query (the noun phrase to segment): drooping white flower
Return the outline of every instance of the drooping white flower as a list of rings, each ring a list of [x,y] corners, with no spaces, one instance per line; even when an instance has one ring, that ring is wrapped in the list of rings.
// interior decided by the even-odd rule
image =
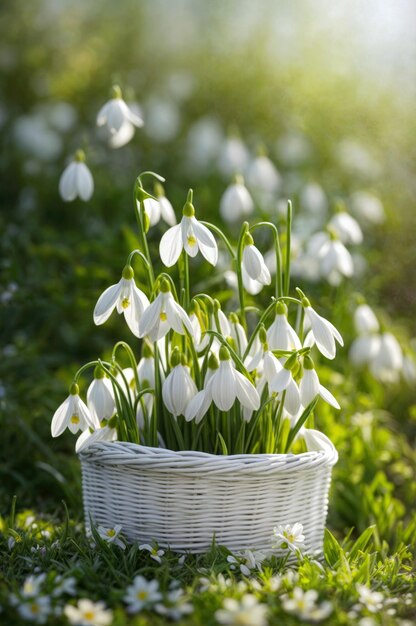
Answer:
[[[165,195],[164,189],[158,181],[155,185],[155,193],[156,199],[152,198],[145,198],[143,202],[144,209],[149,219],[150,226],[153,226],[158,223],[161,217],[169,226],[174,226],[177,222],[174,210],[171,203]]]
[[[259,155],[250,163],[246,172],[247,181],[249,188],[257,192],[275,194],[281,183],[281,177],[271,160],[265,155]]]
[[[167,280],[163,279],[160,284],[160,292],[156,298],[147,308],[144,312],[139,325],[139,337],[149,336],[152,341],[157,341],[166,335],[171,329],[180,334],[185,334],[185,328],[193,337],[193,328],[189,317],[185,311],[175,300],[170,290],[170,286]]]
[[[94,373],[94,378],[89,387],[87,393],[87,405],[95,422],[102,422],[104,419],[109,420],[114,414],[116,409],[113,389],[110,380],[105,377],[105,373],[101,367],[97,367]]]
[[[70,624],[74,626],[110,626],[113,620],[113,612],[109,609],[107,609],[104,602],[99,602],[95,603],[88,599],[79,599],[76,606],[68,604],[64,607],[64,613]]]
[[[77,384],[73,383],[70,388],[70,393],[67,398],[56,411],[52,419],[51,428],[52,437],[58,437],[68,428],[74,434],[80,430],[85,431],[88,427],[99,428],[100,425],[91,414],[88,408],[79,395],[79,388]]]
[[[218,165],[220,171],[224,178],[228,178],[240,172],[244,171],[249,160],[249,153],[247,148],[243,141],[238,136],[232,136],[225,139],[220,152]]]
[[[209,392],[211,394],[212,400],[221,411],[229,411],[237,398],[242,406],[256,411],[260,405],[260,398],[253,384],[242,374],[235,369],[231,361],[228,349],[224,346],[222,346],[219,353],[220,361],[219,368],[213,375],[208,384]]]
[[[116,428],[111,427],[107,425],[91,432],[90,429],[86,429],[78,438],[76,442],[75,451],[77,454],[91,445],[98,442],[109,441],[113,441],[117,440],[117,432]]]
[[[303,526],[300,522],[295,524],[279,525],[273,528],[273,539],[276,544],[272,547],[282,550],[289,550],[295,552],[304,547],[305,537],[303,533]]]
[[[267,626],[268,622],[267,617],[268,609],[267,605],[260,603],[254,595],[246,594],[239,600],[232,598],[226,598],[223,602],[223,608],[215,611],[215,618],[219,624],[230,626],[240,625],[255,626]]]
[[[220,214],[225,223],[230,223],[244,219],[254,211],[254,203],[252,198],[241,177],[239,177],[235,182],[227,187],[222,196],[220,202]]]
[[[192,203],[192,189],[188,194],[188,199],[183,208],[183,216],[180,223],[170,228],[163,236],[160,242],[159,249],[161,260],[168,268],[176,263],[183,249],[184,249],[189,256],[195,257],[199,250],[206,260],[210,263],[215,266],[218,259],[218,249],[216,241],[209,229],[198,221],[195,217],[195,210]]]
[[[260,252],[254,245],[253,239],[248,232],[244,237],[244,246],[242,256],[242,274],[244,286],[248,292],[255,295],[259,292],[264,285],[269,285],[271,282],[271,277],[270,272],[265,263],[262,255]]]
[[[302,190],[300,196],[300,206],[308,213],[320,219],[321,223],[328,210],[328,200],[324,190],[318,183],[311,182],[305,185]]]
[[[380,350],[380,344],[381,342],[379,334],[372,334],[370,335],[361,335],[352,342],[349,352],[349,361],[355,366],[359,367],[364,365],[370,363]]]
[[[17,607],[17,611],[21,617],[25,620],[39,624],[45,624],[53,611],[50,598],[47,596],[39,596],[22,602]]]
[[[101,539],[103,539],[106,543],[113,544],[124,549],[126,546],[124,541],[120,538],[120,534],[122,530],[122,525],[115,525],[114,527],[108,528],[99,525],[97,528],[97,531]]]
[[[306,318],[311,327],[310,338],[311,344],[315,343],[318,349],[323,355],[329,359],[334,359],[336,352],[335,339],[342,347],[344,344],[343,340],[338,330],[334,327],[332,323],[318,314],[311,306],[309,300],[303,296],[302,299],[302,304],[304,308]]]
[[[317,605],[318,593],[316,590],[310,590],[304,591],[299,587],[295,587],[290,598],[286,596],[282,598],[282,603],[283,609],[287,612],[297,616],[299,619],[312,622],[319,622],[327,618],[332,613],[332,604],[326,601],[325,601]]]
[[[311,256],[316,255],[320,263],[320,273],[332,284],[339,284],[341,276],[350,277],[354,274],[354,264],[351,254],[340,240],[335,238],[335,235],[324,232],[319,232],[312,236],[308,243],[307,251]]]
[[[366,335],[374,332],[378,332],[379,328],[379,323],[376,316],[374,312],[369,305],[363,303],[363,304],[358,305],[354,312],[354,318],[353,316],[354,324],[355,328],[358,334],[362,335]]]
[[[162,395],[164,403],[172,415],[176,417],[180,415],[184,415],[186,407],[198,391],[196,386],[190,374],[190,368],[179,361],[175,366],[176,359],[173,355],[172,360],[172,369],[163,384],[162,389]],[[177,356],[180,360],[180,355]]]
[[[366,191],[357,191],[351,195],[351,210],[360,220],[367,224],[373,225],[374,224],[380,224],[384,222],[386,217],[383,205],[380,199],[373,194]]]
[[[304,356],[303,367],[303,375],[300,382],[299,388],[302,407],[307,407],[315,398],[318,395],[329,404],[335,408],[340,410],[340,405],[330,391],[320,384],[318,376],[314,368],[313,362],[310,356]]]
[[[289,323],[287,317],[287,308],[285,304],[279,301],[276,306],[276,316],[273,322],[267,331],[267,341],[271,350],[283,350],[287,351],[292,350],[299,350],[301,347],[301,343],[298,336]]]
[[[284,405],[285,410],[291,415],[296,415],[300,409],[301,403],[299,388],[293,378],[292,372],[292,368],[295,364],[297,360],[297,355],[293,353],[286,361],[283,367],[271,381],[269,384],[269,388],[271,392],[279,392],[277,393],[285,392]]]
[[[149,301],[147,297],[136,285],[134,279],[134,272],[132,266],[128,265],[123,268],[122,277],[118,283],[109,287],[102,293],[97,302],[94,311],[93,318],[96,325],[101,325],[108,319],[115,308],[119,314],[123,313],[128,326],[133,334],[139,338],[139,322],[145,309],[149,306]]]
[[[100,110],[97,116],[97,126],[106,126],[111,134],[118,133],[126,121],[134,126],[139,127],[143,127],[143,120],[131,110],[122,98],[120,87],[115,86],[112,90],[112,97]]]
[[[190,421],[194,419],[196,424],[198,425],[208,410],[212,402],[212,396],[208,387],[209,382],[218,369],[218,361],[214,353],[211,353],[208,362],[208,366],[204,382],[204,388],[200,391],[192,398],[187,406],[184,414],[186,421]]]
[[[162,557],[164,556],[165,552],[163,549],[159,549],[156,544],[153,546],[149,544],[143,544],[139,545],[139,550],[145,550],[149,552],[151,558],[160,564],[161,562],[162,564]]]
[[[137,613],[146,608],[147,609],[151,608],[154,604],[162,599],[162,595],[160,591],[158,581],[154,579],[149,581],[142,576],[138,575],[134,579],[132,584],[127,587],[124,601],[127,605],[127,611],[132,614]]]
[[[377,352],[370,362],[370,370],[374,377],[383,382],[396,382],[398,379],[403,366],[403,354],[399,343],[392,333],[386,332],[381,335],[380,338],[379,348]]]
[[[238,317],[235,313],[230,313],[230,335],[234,340],[237,354],[241,357],[245,353],[248,343],[246,334],[244,328],[240,323]]]
[[[335,214],[330,220],[328,225],[332,231],[336,233],[343,244],[361,244],[363,240],[363,234],[360,226],[356,220],[344,210]]]
[[[78,150],[73,161],[67,166],[60,177],[59,186],[59,191],[63,200],[69,202],[74,200],[78,197],[84,201],[88,201],[92,196],[94,189],[94,183],[92,175],[89,169],[85,163],[85,155],[82,150]]]

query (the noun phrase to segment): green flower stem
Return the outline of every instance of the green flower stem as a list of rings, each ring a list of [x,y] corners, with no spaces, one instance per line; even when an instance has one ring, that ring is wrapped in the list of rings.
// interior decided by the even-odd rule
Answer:
[[[279,236],[277,227],[273,223],[269,222],[259,222],[251,227],[250,230],[253,231],[258,228],[263,226],[271,229],[273,234],[275,250],[276,258],[275,290],[275,295],[277,299],[284,295],[283,293],[282,274],[282,260],[280,244]]]
[[[250,338],[245,352],[243,356],[243,361],[247,356],[258,333],[263,323],[267,317],[274,308],[276,304],[275,298],[272,302],[265,310],[259,320]]]
[[[229,351],[232,358],[240,371],[247,377],[250,382],[253,382],[251,377],[248,371],[245,367],[242,361],[233,349],[227,342],[225,338],[219,333],[213,330],[207,330],[206,332],[211,335],[217,337],[220,342],[227,347]]]
[[[290,200],[288,200],[287,212],[286,235],[286,248],[285,263],[284,286],[284,295],[288,296],[290,288],[290,274],[291,252],[291,242],[292,220],[292,204]]]
[[[144,202],[140,200],[140,205],[139,218],[141,226],[141,232],[142,242],[144,254],[148,262],[149,266],[149,272],[151,279],[152,285],[154,282],[154,274],[152,262],[150,254],[143,222],[143,215],[145,211],[144,206]],[[137,202],[136,205],[137,208]]]
[[[136,249],[129,254],[126,265],[131,265],[134,255],[138,255],[143,262],[146,270],[149,286],[150,291],[153,292],[153,275],[151,265],[143,253],[140,250]]]
[[[160,376],[159,357],[159,351],[158,347],[157,342],[154,342],[154,354],[155,376],[155,399],[160,400],[162,396],[162,392]],[[157,447],[158,443],[157,437],[158,423],[157,425],[158,417],[158,403],[157,401],[153,403],[153,408],[151,422],[151,445]],[[163,406],[163,402],[159,403]]]
[[[183,271],[184,293],[184,307],[187,312],[189,309],[191,296],[190,295],[190,287],[189,264],[189,260],[188,255],[184,249],[182,253],[183,257]]]
[[[74,383],[78,383],[78,381],[81,375],[87,370],[91,368],[95,368],[99,364],[99,360],[95,360],[83,365],[76,373],[74,376],[73,381]]]
[[[188,345],[191,353],[195,382],[199,390],[201,383],[201,376],[200,367],[193,339],[189,332],[185,328],[186,335],[188,339]]]
[[[107,364],[98,359],[99,366],[101,366],[110,378],[114,388],[118,390],[118,397],[116,394],[116,399],[120,404],[119,411],[119,418],[122,423],[124,422],[128,438],[127,440],[136,443],[139,441],[139,436],[136,418],[130,397],[127,398],[121,386],[111,371]]]
[[[118,341],[115,345],[112,352],[112,359],[116,360],[115,359],[116,353],[119,348],[123,348],[127,354],[130,362],[130,364],[133,370],[135,382],[136,390],[138,391],[140,385],[137,370],[137,362],[135,358],[134,354],[131,348],[127,343],[123,341]]]
[[[245,312],[244,295],[244,288],[242,276],[242,260],[243,246],[244,236],[248,230],[248,222],[244,222],[241,229],[237,245],[237,257],[235,261],[236,270],[238,283],[238,288],[240,307],[240,317],[243,328],[247,333],[247,324]]]

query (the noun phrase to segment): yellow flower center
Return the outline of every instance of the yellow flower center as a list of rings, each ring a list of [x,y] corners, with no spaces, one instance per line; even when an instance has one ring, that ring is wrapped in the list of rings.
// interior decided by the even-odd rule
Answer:
[[[165,312],[161,312],[160,315],[160,320],[163,322],[167,320],[167,316]]]
[[[32,605],[31,603],[30,609],[32,614],[36,614],[39,613],[39,606],[37,604],[33,603]]]
[[[113,537],[117,534],[116,533],[114,529],[109,529],[106,533],[108,537]]]
[[[143,590],[137,593],[137,599],[142,600],[142,601],[147,599],[148,597],[148,592]]]
[[[92,620],[95,618],[95,613],[92,611],[86,611],[83,613],[83,617],[86,619],[91,621]]]
[[[284,532],[283,535],[287,538],[290,543],[292,543],[294,542],[296,538],[294,534],[292,534]]]
[[[196,238],[192,235],[190,236],[188,236],[187,239],[188,244],[191,248],[195,246],[197,242]]]
[[[79,416],[75,414],[73,414],[70,419],[71,423],[74,424],[79,424],[80,420]]]
[[[130,302],[128,297],[124,297],[121,303],[122,308],[125,309],[129,307],[130,306]]]

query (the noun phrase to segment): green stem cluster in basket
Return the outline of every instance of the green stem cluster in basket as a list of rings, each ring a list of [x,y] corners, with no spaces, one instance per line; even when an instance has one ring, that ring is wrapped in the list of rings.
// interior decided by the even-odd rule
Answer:
[[[288,201],[284,255],[281,249],[278,227],[271,222],[243,223],[235,246],[216,225],[197,220],[192,189],[188,192],[180,223],[174,224],[164,233],[159,246],[160,259],[168,269],[178,265],[178,289],[170,272],[155,273],[147,239],[152,211],[159,200],[143,188],[143,176],[148,175],[157,178],[159,187],[164,178],[151,172],[145,172],[137,178],[134,188],[134,207],[139,233],[140,248],[129,253],[119,282],[107,288],[96,302],[93,319],[98,326],[106,322],[114,310],[123,315],[131,332],[139,341],[140,359],[126,342],[117,342],[108,361],[98,359],[83,366],[76,374],[68,397],[55,413],[52,422],[52,436],[58,436],[67,428],[74,433],[81,432],[77,442],[77,451],[97,441],[121,440],[151,446],[163,446],[174,450],[187,449],[223,454],[289,452],[296,441],[298,451],[314,445],[313,436],[303,428],[320,398],[337,408],[338,404],[333,395],[321,385],[311,355],[314,345],[327,359],[335,358],[335,342],[342,344],[342,338],[335,327],[315,311],[302,291],[297,289],[297,297],[290,296],[290,236],[292,208]],[[238,310],[226,312],[234,302],[220,304],[215,294],[194,293],[190,266],[199,252],[213,267],[218,267],[218,245],[215,235],[226,247],[235,275],[238,297]],[[249,298],[272,283],[271,274],[252,237],[260,228],[271,233],[275,251],[276,268],[272,294],[264,310],[251,304]],[[94,378],[88,389],[86,405],[80,396],[78,382],[86,370],[94,371]],[[144,268],[145,284],[136,285],[134,265],[137,261]],[[296,330],[289,322],[296,319]],[[224,268],[218,273],[224,277]]]

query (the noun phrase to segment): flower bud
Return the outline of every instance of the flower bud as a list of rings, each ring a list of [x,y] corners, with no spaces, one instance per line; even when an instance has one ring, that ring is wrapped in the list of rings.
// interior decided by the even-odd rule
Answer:
[[[222,345],[219,351],[219,359],[222,361],[230,360],[230,353],[228,349],[225,345]]]
[[[134,275],[134,271],[132,267],[130,265],[126,265],[123,269],[122,274],[122,278],[126,279],[124,280],[129,280],[133,279]]]

